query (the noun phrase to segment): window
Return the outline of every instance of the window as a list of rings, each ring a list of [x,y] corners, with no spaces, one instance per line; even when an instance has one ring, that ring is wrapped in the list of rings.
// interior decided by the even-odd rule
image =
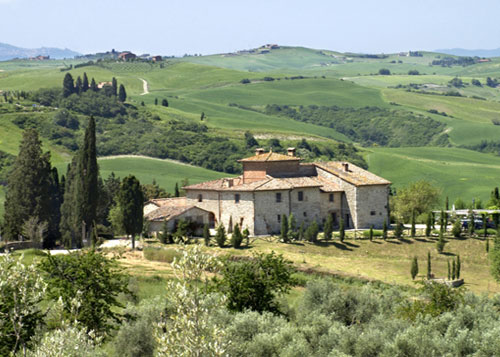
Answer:
[[[276,202],[279,203],[281,202],[281,193],[276,193]]]
[[[281,215],[277,215],[277,220],[279,224],[281,221]]]
[[[298,201],[303,201],[304,195],[303,196],[303,191],[299,191],[298,194]]]
[[[235,202],[235,203],[239,203],[240,201],[240,194],[235,194],[234,198]]]
[[[376,214],[376,212],[375,211],[371,211],[370,214],[371,216],[375,216]]]
[[[202,194],[199,194],[198,197],[198,202],[202,202],[203,200]]]
[[[303,212],[303,216],[306,217],[307,217],[307,212]]]
[[[334,195],[335,194],[331,193],[329,195],[329,202],[334,202]]]

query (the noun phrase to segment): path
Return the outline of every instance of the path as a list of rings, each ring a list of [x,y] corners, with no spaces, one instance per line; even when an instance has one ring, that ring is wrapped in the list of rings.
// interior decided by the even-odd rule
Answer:
[[[139,78],[143,83],[143,93],[140,95],[144,95],[149,94],[149,86],[147,81],[141,78]]]
[[[126,155],[112,155],[108,156],[98,157],[98,160],[107,160],[111,159],[128,158],[138,158],[154,160],[173,163],[186,166],[200,168],[200,167],[176,160],[170,159],[164,159],[146,156],[144,155],[133,155],[130,154]]]

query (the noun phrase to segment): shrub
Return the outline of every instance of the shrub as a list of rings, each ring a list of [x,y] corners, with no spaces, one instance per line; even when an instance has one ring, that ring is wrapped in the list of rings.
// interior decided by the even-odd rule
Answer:
[[[444,232],[440,231],[439,236],[439,238],[437,242],[436,243],[436,248],[438,252],[439,253],[441,254],[444,250],[444,249],[446,242],[444,238],[443,233]]]
[[[221,223],[217,228],[216,234],[215,237],[214,237],[217,244],[220,248],[223,248],[225,244],[227,238],[224,227]]]
[[[415,255],[412,261],[411,272],[412,280],[416,279],[415,278],[418,274],[419,269],[418,266],[418,261],[416,256]]]
[[[317,223],[314,219],[313,222],[311,224],[307,229],[305,233],[305,239],[308,241],[313,243],[317,242],[318,235],[319,231],[319,228]]]
[[[379,69],[379,75],[390,75],[391,73],[389,69],[383,68],[381,69]]]
[[[231,245],[234,247],[232,248],[238,249],[242,246],[241,245],[243,238],[238,224],[237,223],[234,227],[233,234],[232,232],[231,239]]]
[[[210,232],[208,224],[205,224],[203,228],[203,235],[205,246],[209,246],[210,244]]]
[[[180,258],[180,253],[176,250],[172,248],[163,248],[149,247],[145,247],[143,251],[144,258],[151,261],[155,261],[169,263],[173,263],[174,258]]]
[[[396,225],[394,232],[394,237],[399,239],[400,238],[402,237],[403,233],[403,228],[404,228],[403,224],[399,221],[398,222],[397,220]]]
[[[246,78],[244,79],[243,79],[239,82],[242,84],[246,84],[251,83],[250,79]]]
[[[461,221],[458,218],[453,225],[452,228],[452,234],[455,238],[459,238],[461,237],[462,227]]]
[[[408,75],[419,75],[419,71],[417,70],[409,70],[408,73]]]
[[[486,231],[487,235],[494,235],[496,234],[496,230],[492,228],[487,228]],[[479,236],[484,236],[485,230],[483,229],[478,229],[480,230],[476,230],[476,234]]]

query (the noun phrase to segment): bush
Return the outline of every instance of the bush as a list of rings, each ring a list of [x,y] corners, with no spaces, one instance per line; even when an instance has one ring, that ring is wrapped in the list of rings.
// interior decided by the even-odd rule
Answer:
[[[408,75],[419,75],[419,71],[417,70],[409,70],[408,73]]]
[[[487,235],[496,235],[496,230],[492,228],[487,228]],[[480,229],[475,231],[478,236],[484,236],[484,229]]]
[[[143,251],[144,258],[151,261],[156,261],[161,262],[172,263],[174,258],[178,258],[182,255],[178,251],[172,248],[163,248],[149,247],[145,247]]]
[[[248,79],[246,78],[244,79],[243,79],[239,82],[242,84],[247,84],[252,82]]]
[[[224,227],[221,223],[217,228],[216,234],[215,237],[214,237],[217,244],[220,248],[222,248],[226,245],[225,244],[227,238]]]
[[[379,69],[379,75],[390,75],[391,73],[389,69],[381,68],[383,69]]]

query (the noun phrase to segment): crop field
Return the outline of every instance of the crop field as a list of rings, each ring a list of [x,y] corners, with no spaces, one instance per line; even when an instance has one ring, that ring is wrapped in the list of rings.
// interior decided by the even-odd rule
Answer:
[[[484,154],[469,150],[454,148],[442,148],[425,147],[421,148],[369,148],[370,153],[366,156],[369,167],[374,173],[381,175],[391,181],[396,188],[404,186],[408,183],[424,179],[442,189],[442,197],[448,196],[452,203],[458,196],[468,202],[474,197],[480,198],[485,202],[488,198],[493,188],[500,185],[500,157],[489,154]]]

